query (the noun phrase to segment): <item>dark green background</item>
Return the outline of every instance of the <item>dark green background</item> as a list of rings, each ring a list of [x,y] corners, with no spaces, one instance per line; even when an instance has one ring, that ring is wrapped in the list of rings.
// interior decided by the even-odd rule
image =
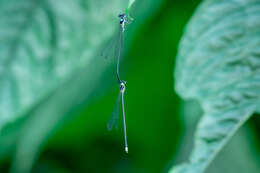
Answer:
[[[160,7],[156,7],[157,11],[149,18],[142,22],[136,33],[126,34],[126,41],[128,41],[127,35],[134,35],[130,44],[126,43],[126,47],[125,56],[121,65],[121,70],[122,78],[127,81],[127,87],[125,99],[129,148],[129,156],[124,153],[123,133],[122,129],[111,133],[106,130],[106,124],[109,119],[115,103],[118,91],[118,87],[116,81],[111,89],[106,96],[97,101],[89,107],[85,109],[75,121],[71,122],[54,137],[46,148],[41,158],[48,161],[52,160],[59,163],[63,167],[78,172],[132,172],[136,173],[141,172],[162,172],[176,155],[177,145],[180,145],[182,123],[180,119],[180,100],[174,91],[173,73],[175,58],[179,41],[183,32],[184,27],[188,21],[196,7],[200,1],[172,1],[168,0],[163,2]],[[135,25],[139,22],[138,17],[132,14],[134,18],[138,18],[130,25]]]

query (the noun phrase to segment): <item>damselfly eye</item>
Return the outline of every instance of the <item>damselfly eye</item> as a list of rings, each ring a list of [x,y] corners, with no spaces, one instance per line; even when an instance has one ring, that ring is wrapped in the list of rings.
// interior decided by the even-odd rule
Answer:
[[[121,82],[120,89],[121,90],[123,90],[125,87],[126,86],[122,83]]]
[[[122,81],[120,84],[120,91],[123,92],[124,92],[125,88],[125,81]]]

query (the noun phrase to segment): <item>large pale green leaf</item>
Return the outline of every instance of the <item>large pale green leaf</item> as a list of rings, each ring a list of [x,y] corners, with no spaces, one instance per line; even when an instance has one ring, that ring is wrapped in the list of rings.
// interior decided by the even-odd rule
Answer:
[[[94,56],[103,41],[112,35],[116,26],[110,20],[123,9],[123,5],[115,0],[108,3],[101,1],[87,1],[79,0],[53,1],[23,0],[19,1],[11,0],[0,0],[0,13],[1,18],[0,23],[1,29],[0,34],[1,40],[0,44],[1,54],[1,83],[0,94],[1,99],[0,115],[0,131],[6,123],[10,122],[25,114],[31,107],[60,86],[77,71],[86,67]],[[100,15],[99,10],[103,10],[102,16]],[[111,8],[110,11],[105,9]]]
[[[260,19],[260,0],[237,0],[233,1],[219,0],[206,0],[201,5],[196,12],[189,24],[186,30],[180,45],[175,74],[177,92],[185,99],[195,99],[199,101],[204,111],[204,114],[199,123],[195,136],[195,142],[193,150],[188,162],[180,166],[175,167],[169,172],[176,173],[203,173],[215,157],[238,129],[242,125],[255,113],[260,113]]]

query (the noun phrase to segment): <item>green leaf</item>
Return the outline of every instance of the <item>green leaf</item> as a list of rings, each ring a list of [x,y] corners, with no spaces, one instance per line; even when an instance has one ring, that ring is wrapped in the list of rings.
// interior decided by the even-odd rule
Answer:
[[[89,104],[93,100],[94,96],[105,90],[111,84],[108,80],[104,80],[105,70],[111,66],[111,61],[106,61],[99,56],[105,42],[112,38],[118,27],[117,15],[124,10],[127,5],[127,1],[115,0],[111,1],[101,0],[97,1],[91,0],[22,0],[18,1],[14,0],[1,0],[0,3],[0,41],[0,112],[0,152],[4,153],[14,149],[14,144],[17,143],[13,167],[13,172],[29,172],[40,148],[53,131],[61,125],[65,118],[71,116],[80,106]],[[104,81],[107,85],[102,85]]]
[[[229,173],[238,172],[245,173],[243,172],[254,173],[259,173],[260,167],[260,157],[257,153],[258,153],[258,143],[257,130],[256,132],[254,128],[252,128],[252,122],[250,119],[250,121],[243,125],[236,133],[232,138],[228,144],[224,147],[216,157],[214,160],[214,164],[211,164],[207,170],[207,172],[214,173],[225,172]],[[233,161],[235,166],[230,166],[230,165]],[[258,118],[253,118],[256,119]]]
[[[253,114],[260,112],[260,48],[260,0],[238,1],[214,0],[206,0],[200,6],[190,22],[182,39],[179,49],[175,74],[176,84],[176,90],[184,99],[195,99],[199,101],[204,111],[204,114],[199,123],[195,136],[195,142],[193,150],[188,162],[179,166],[173,168],[170,172],[175,173],[200,173],[204,172],[215,157],[224,146],[236,132]]]
[[[79,71],[86,68],[92,59],[96,58],[95,55],[102,44],[111,36],[116,29],[113,19],[120,10],[123,9],[123,5],[115,1],[111,3],[77,0],[67,0],[65,4],[62,0],[52,1],[23,0],[18,2],[14,0],[2,0],[0,3],[1,22],[0,20],[1,32],[1,43],[0,47],[1,51],[1,86],[0,90],[1,104],[0,111],[1,115],[0,126],[0,131],[6,123],[11,122],[19,117],[24,116],[31,107],[38,103],[48,95],[53,94],[52,92],[62,86],[65,80],[66,82]],[[99,12],[95,9],[104,10],[103,15],[105,16],[100,16]],[[104,9],[111,8],[111,10],[106,10]]]

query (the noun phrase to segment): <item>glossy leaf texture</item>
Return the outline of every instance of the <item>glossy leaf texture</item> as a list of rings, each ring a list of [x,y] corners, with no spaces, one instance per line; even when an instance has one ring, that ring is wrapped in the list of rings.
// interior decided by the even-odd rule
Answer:
[[[201,173],[206,171],[207,167],[211,164],[215,157],[236,132],[253,114],[260,112],[260,22],[260,0],[240,0],[236,1],[216,0],[205,0],[198,8],[188,25],[180,44],[175,72],[176,90],[184,99],[194,99],[199,101],[204,112],[204,114],[199,123],[196,131],[193,150],[188,162],[172,168],[171,173]]]

